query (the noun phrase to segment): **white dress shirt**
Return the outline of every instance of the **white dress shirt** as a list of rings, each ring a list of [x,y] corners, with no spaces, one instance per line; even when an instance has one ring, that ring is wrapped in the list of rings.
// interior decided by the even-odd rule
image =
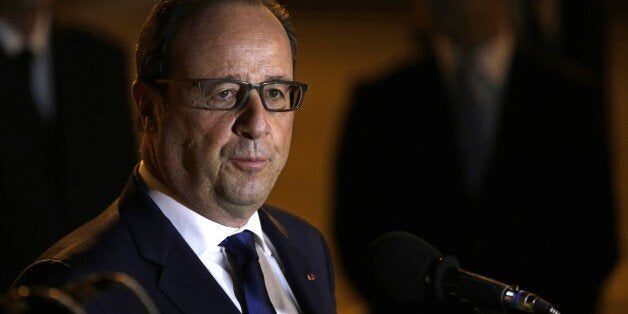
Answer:
[[[164,214],[171,222],[197,256],[238,308],[242,311],[241,306],[235,295],[232,271],[227,259],[225,249],[219,245],[226,237],[247,229],[254,233],[257,253],[264,276],[266,287],[272,303],[278,314],[286,314],[299,313],[297,301],[281,269],[279,259],[273,245],[263,233],[258,213],[254,214],[244,226],[237,228],[225,226],[210,220],[183,205],[170,196],[169,189],[154,177],[142,161],[139,170],[140,175],[149,192],[150,196]]]

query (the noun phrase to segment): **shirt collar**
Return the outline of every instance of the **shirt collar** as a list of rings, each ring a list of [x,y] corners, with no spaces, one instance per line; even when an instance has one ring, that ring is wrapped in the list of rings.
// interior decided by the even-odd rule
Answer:
[[[501,85],[505,79],[509,68],[514,51],[515,41],[513,33],[509,32],[501,32],[489,42],[475,48],[473,55],[473,62],[475,62],[477,68],[485,78],[494,84]],[[452,42],[446,37],[440,34],[435,34],[433,44],[437,57],[437,61],[444,74],[445,78],[449,81],[453,80],[455,70],[459,61],[458,57],[462,51]]]
[[[30,37],[26,39],[10,24],[0,18],[0,44],[4,50],[7,56],[14,56],[26,48],[30,49],[34,55],[40,55],[46,53],[49,49],[49,35],[51,30],[52,20],[52,14],[38,14],[35,21],[35,26]]]
[[[143,161],[140,162],[139,173],[142,180],[146,186],[150,196],[164,214],[171,222],[198,257],[210,253],[220,251],[221,247],[219,245],[226,237],[240,232],[246,229],[252,231],[256,236],[255,242],[260,245],[266,254],[271,254],[263,233],[259,216],[257,211],[251,216],[246,224],[239,228],[228,227],[208,219],[183,205],[172,197],[173,193],[153,175]]]
[[[476,61],[487,78],[494,83],[498,84],[504,81],[510,65],[513,53],[515,43],[511,33],[500,33],[495,39],[483,46],[478,48]]]

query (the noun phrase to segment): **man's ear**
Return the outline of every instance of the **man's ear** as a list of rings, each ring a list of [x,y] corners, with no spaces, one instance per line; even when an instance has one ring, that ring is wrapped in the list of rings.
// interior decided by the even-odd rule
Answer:
[[[139,118],[138,125],[145,132],[150,132],[156,129],[157,120],[155,116],[156,112],[156,108],[161,100],[161,94],[152,86],[140,80],[134,80],[132,87],[132,93]]]

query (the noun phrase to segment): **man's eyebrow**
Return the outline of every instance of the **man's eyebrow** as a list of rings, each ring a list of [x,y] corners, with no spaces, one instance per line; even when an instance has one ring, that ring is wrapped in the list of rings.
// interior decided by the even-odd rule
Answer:
[[[264,82],[280,80],[285,81],[289,81],[290,79],[285,75],[272,75],[270,76],[265,76],[263,82]],[[223,76],[214,77],[212,78],[221,79],[228,79],[242,81],[246,81],[241,76],[231,75],[227,75]]]
[[[265,77],[265,81],[283,80],[290,80],[284,75],[276,75],[274,76],[269,76]]]

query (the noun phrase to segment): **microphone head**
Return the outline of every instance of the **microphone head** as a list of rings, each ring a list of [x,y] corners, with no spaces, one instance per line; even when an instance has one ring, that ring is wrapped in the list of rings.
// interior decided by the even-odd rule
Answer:
[[[374,241],[369,248],[365,260],[367,282],[370,287],[393,298],[405,301],[423,301],[429,284],[425,281],[425,277],[442,256],[441,252],[419,237],[407,232],[399,231],[392,231],[381,236]]]

